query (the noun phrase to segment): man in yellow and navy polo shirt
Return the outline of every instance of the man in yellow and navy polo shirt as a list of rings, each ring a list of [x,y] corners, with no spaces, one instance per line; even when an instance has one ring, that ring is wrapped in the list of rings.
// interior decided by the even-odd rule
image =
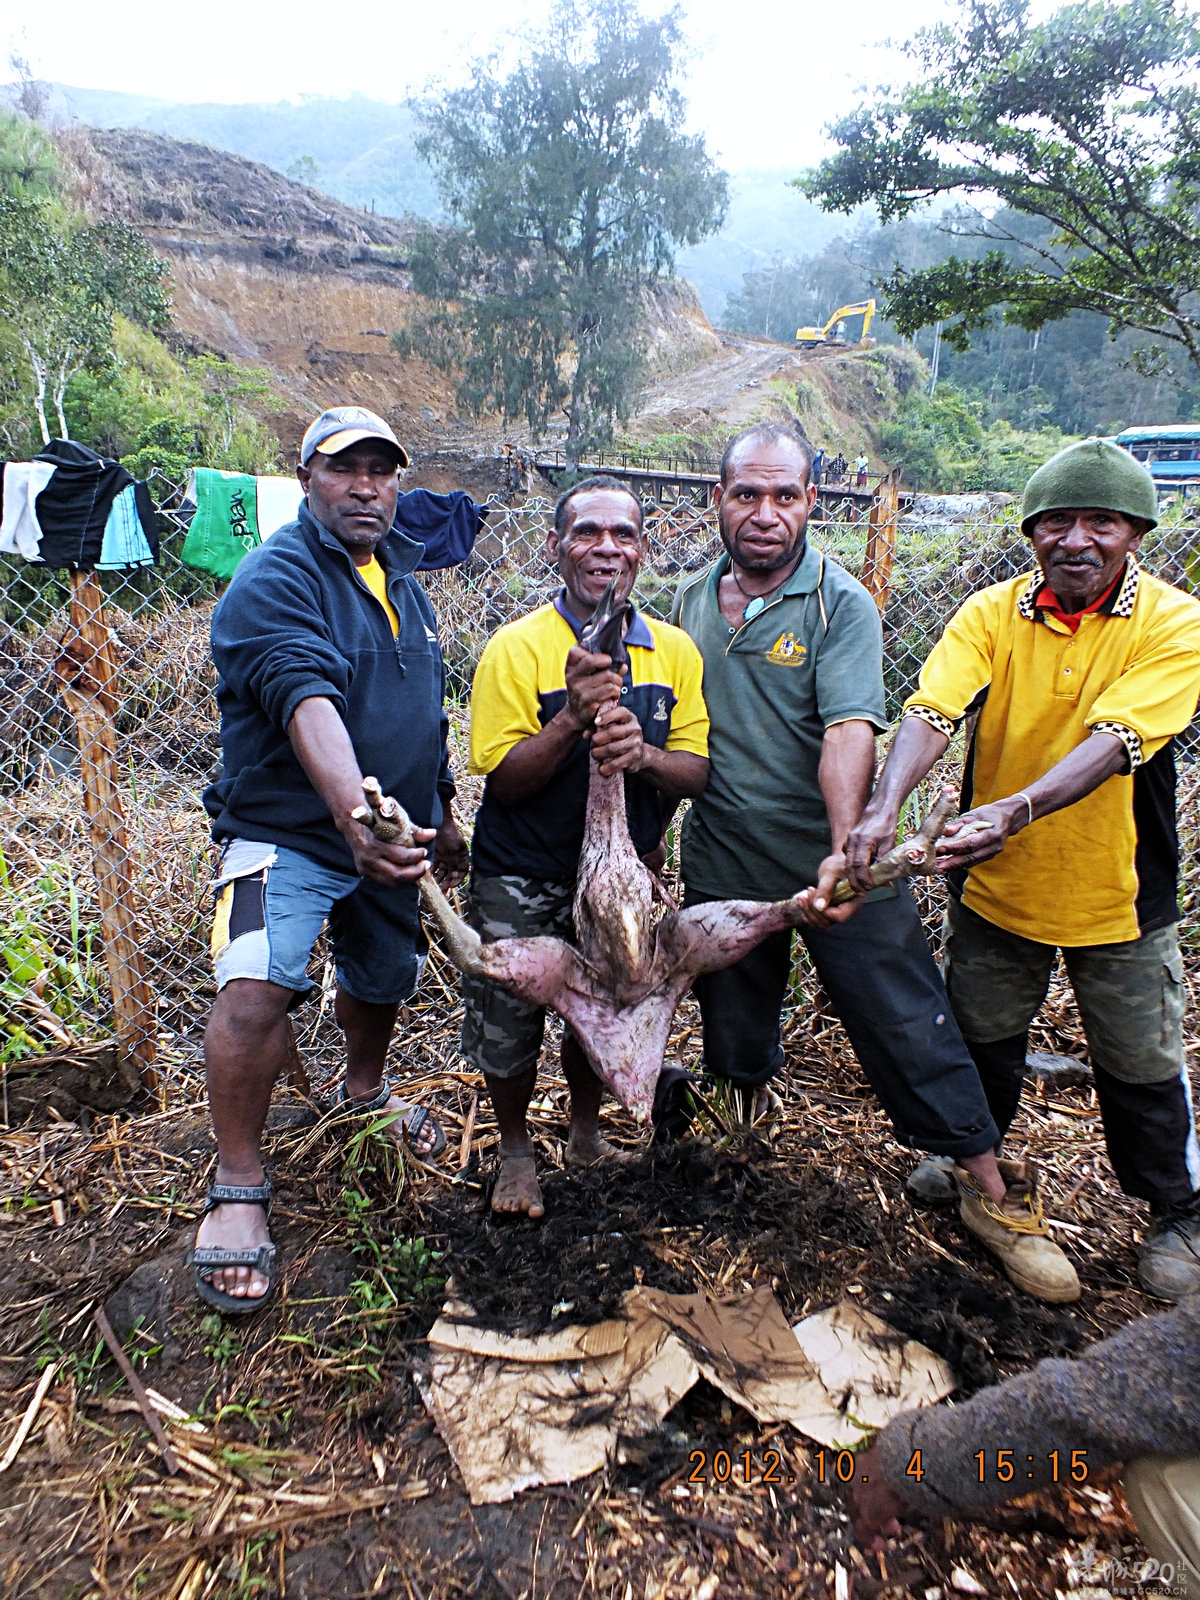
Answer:
[[[630,597],[646,548],[640,503],[618,479],[602,475],[586,479],[559,498],[546,552],[564,580],[557,600],[500,629],[483,651],[471,692],[470,768],[487,779],[474,830],[468,916],[485,941],[543,934],[573,939],[572,901],[583,839],[591,763],[596,760],[605,775],[625,771],[628,822],[634,847],[645,857],[659,846],[666,820],[680,799],[700,793],[708,780],[708,719],[702,694],[702,664],[696,648],[682,631],[632,612],[624,640],[630,661],[623,677],[607,657],[580,649],[578,637],[611,579],[618,578],[617,601]],[[501,1168],[490,1204],[497,1213],[544,1214],[526,1115],[535,1082],[546,1013],[487,982],[464,978],[463,1054],[484,1074],[501,1135]],[[569,1028],[563,1036],[562,1063],[571,1098],[567,1163],[578,1166],[615,1153],[598,1132],[602,1087]],[[597,728],[597,712],[618,705]]]
[[[1028,1029],[1045,996],[1057,950],[1062,950],[1086,1031],[1110,1159],[1124,1192],[1149,1201],[1153,1220],[1137,1269],[1144,1289],[1169,1301],[1200,1290],[1200,1156],[1181,1034],[1186,992],[1176,934],[1178,853],[1173,738],[1187,728],[1200,698],[1200,602],[1139,570],[1135,552],[1158,518],[1151,475],[1119,447],[1094,438],[1065,449],[1032,475],[1022,503],[1022,529],[1033,545],[1039,570],[972,595],[955,615],[925,665],[873,797],[846,847],[849,876],[861,886],[869,860],[890,846],[902,801],[941,756],[964,715],[979,711],[967,753],[963,805],[972,809],[949,827],[938,858],[952,888],[947,924],[947,983],[952,1006],[980,1072],[995,1121],[1003,1134],[1016,1113],[1025,1067]],[[986,1241],[995,1223],[963,1172],[956,1170],[965,1221]]]

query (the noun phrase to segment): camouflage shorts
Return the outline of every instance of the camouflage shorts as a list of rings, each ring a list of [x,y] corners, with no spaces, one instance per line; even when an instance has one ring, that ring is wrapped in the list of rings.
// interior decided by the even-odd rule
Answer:
[[[1133,1084],[1154,1084],[1179,1077],[1183,1061],[1182,1023],[1188,999],[1175,924],[1128,942],[1064,949],[1062,953],[1082,1019],[1093,1063],[1119,1080]],[[954,1015],[967,1042],[989,1043],[1014,1037],[1028,1029],[1046,997],[1057,949],[1001,929],[952,898],[947,911],[944,975]]]
[[[478,1070],[497,1078],[517,1077],[537,1063],[543,1040],[545,1009],[522,1001],[491,982],[463,977],[464,1012],[461,1045],[463,1056]],[[574,939],[573,909],[574,885],[548,882],[516,876],[472,877],[469,885],[467,919],[487,943],[504,938],[543,935]]]

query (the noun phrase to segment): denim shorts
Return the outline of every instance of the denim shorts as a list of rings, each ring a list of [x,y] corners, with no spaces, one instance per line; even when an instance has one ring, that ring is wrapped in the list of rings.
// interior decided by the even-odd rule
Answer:
[[[307,971],[312,951],[324,925],[328,923],[339,986],[367,1004],[394,1004],[409,998],[416,988],[427,947],[420,926],[416,885],[389,887],[329,868],[302,852],[270,843],[233,839],[224,844],[218,869],[211,949],[218,990],[233,979],[262,979],[292,990],[302,999],[314,988]]]

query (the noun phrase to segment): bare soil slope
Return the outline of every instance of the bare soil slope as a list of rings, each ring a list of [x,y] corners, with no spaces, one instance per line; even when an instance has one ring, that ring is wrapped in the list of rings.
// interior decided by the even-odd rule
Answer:
[[[876,425],[913,380],[914,356],[908,351],[889,346],[869,351],[804,350],[718,329],[714,335],[718,345],[706,359],[657,379],[648,390],[637,421],[644,432],[698,434],[744,426],[764,415],[799,415],[813,441],[852,456],[862,449],[879,465]]]
[[[177,329],[185,344],[270,370],[286,409],[272,423],[286,448],[295,447],[313,413],[333,404],[364,403],[388,417],[414,450],[420,482],[506,492],[513,486],[502,441],[530,444],[525,426],[470,422],[455,415],[454,380],[418,359],[401,360],[389,347],[389,336],[421,307],[408,271],[408,254],[418,223],[365,213],[237,155],[141,129],[69,131],[59,137],[75,177],[79,199],[96,213],[127,216],[171,265]],[[761,414],[799,414],[814,440],[852,454],[863,448],[878,461],[872,425],[911,356],[906,352],[800,352],[788,346],[712,329],[689,283],[668,280],[646,290],[652,383],[629,432],[706,434],[743,425]]]
[[[198,143],[134,129],[89,132],[90,150],[71,150],[76,165],[90,166],[93,206],[127,216],[171,265],[177,326],[186,342],[271,371],[288,408],[275,422],[284,445],[295,445],[314,412],[339,403],[362,402],[386,415],[420,445],[438,441],[453,414],[453,385],[447,377],[416,360],[403,362],[388,347],[388,336],[410,318],[414,305],[406,254],[417,224],[371,215],[287,179],[265,166]]]

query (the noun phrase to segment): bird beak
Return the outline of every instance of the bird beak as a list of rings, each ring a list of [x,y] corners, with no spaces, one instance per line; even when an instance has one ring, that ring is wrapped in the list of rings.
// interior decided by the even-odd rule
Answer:
[[[610,580],[580,638],[580,645],[590,653],[601,653],[609,655],[615,665],[623,665],[627,659],[624,647],[622,629],[629,602],[617,605],[615,597],[619,578],[615,577]]]

